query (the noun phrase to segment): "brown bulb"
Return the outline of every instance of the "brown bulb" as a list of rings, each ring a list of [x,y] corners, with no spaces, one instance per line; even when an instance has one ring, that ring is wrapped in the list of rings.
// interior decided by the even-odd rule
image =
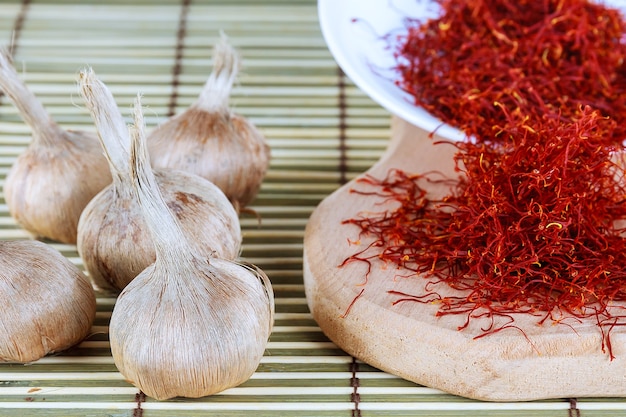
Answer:
[[[35,361],[50,353],[62,351],[82,341],[90,333],[96,311],[96,300],[94,291],[88,280],[78,268],[60,253],[46,244],[38,241],[28,240],[24,241],[0,241],[0,304],[2,308],[0,312],[0,361],[24,363]]]
[[[151,233],[157,254],[156,261],[127,285],[118,298],[110,320],[110,338],[112,355],[116,365],[124,377],[148,395],[160,400],[176,397],[200,397],[210,395],[238,385],[246,381],[256,370],[264,353],[273,326],[274,300],[270,283],[266,275],[257,268],[232,261],[212,257],[212,251],[193,243],[193,238],[184,232],[163,199],[151,170],[141,166],[148,155],[144,147],[140,106],[136,104],[135,115],[136,119],[131,151],[134,190]]]
[[[222,36],[215,46],[214,55],[214,68],[197,101],[190,108],[159,125],[148,137],[148,144],[152,165],[155,169],[166,168],[174,168],[194,173],[208,179],[222,189],[238,211],[246,207],[257,195],[270,163],[270,149],[264,136],[250,120],[232,111],[229,107],[229,99],[233,84],[239,71],[240,61],[238,53],[229,43],[226,37]]]
[[[0,87],[13,102],[32,131],[32,140],[28,147],[14,162],[6,178],[4,189],[4,193],[9,212],[18,224],[37,238],[46,238],[65,243],[72,244],[76,243],[78,221],[84,208],[95,195],[111,182],[111,174],[96,135],[89,132],[64,130],[52,120],[42,105],[19,77],[6,51],[0,51]]]

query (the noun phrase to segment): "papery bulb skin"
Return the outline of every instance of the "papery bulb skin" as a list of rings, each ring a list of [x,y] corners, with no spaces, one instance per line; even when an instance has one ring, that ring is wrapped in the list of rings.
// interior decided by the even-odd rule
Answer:
[[[155,261],[156,255],[150,232],[147,228],[137,201],[127,193],[119,193],[115,187],[109,186],[91,201],[85,209],[79,223],[77,248],[91,279],[98,288],[116,292],[121,290],[143,270]],[[205,179],[183,171],[166,170],[155,172],[155,176],[167,205],[180,222],[183,230],[198,244],[212,249],[217,257],[234,260],[241,253],[242,234],[237,212],[220,189]]]
[[[5,200],[10,214],[20,226],[29,232],[36,238],[46,238],[68,244],[76,244],[78,223],[83,210],[93,197],[112,182],[107,162],[103,155],[96,135],[85,132],[64,131],[58,142],[50,145],[35,141],[16,159],[5,180],[4,189]]]
[[[260,131],[245,118],[237,114],[210,112],[196,108],[191,109],[167,121],[155,129],[148,138],[152,164],[155,169],[164,168],[171,168],[183,170],[197,174],[211,181],[221,188],[235,207],[239,210],[249,205],[257,195],[268,170],[270,159],[270,149]]]
[[[256,271],[227,260],[211,259],[209,263],[200,261],[194,263],[189,276],[183,280],[167,275],[169,271],[161,265],[151,266],[130,283],[119,296],[111,320],[110,335],[112,356],[121,374],[149,396],[159,400],[181,397],[197,398],[217,393],[245,382],[255,371],[263,356],[272,327],[273,311],[269,304],[268,288]]]

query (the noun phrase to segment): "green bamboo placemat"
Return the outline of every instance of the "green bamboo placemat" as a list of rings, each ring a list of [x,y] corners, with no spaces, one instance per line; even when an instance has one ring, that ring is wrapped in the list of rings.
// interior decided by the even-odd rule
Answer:
[[[314,0],[225,0],[217,1],[123,0],[107,1],[0,1],[0,40],[13,48],[17,65],[28,84],[58,123],[67,128],[95,130],[76,89],[76,72],[89,64],[111,89],[128,116],[133,97],[141,91],[149,128],[192,103],[211,69],[211,47],[223,29],[244,57],[244,68],[231,100],[236,111],[250,118],[266,134],[273,153],[272,164],[259,196],[252,206],[263,219],[242,215],[244,242],[243,257],[264,269],[272,280],[276,296],[276,324],[265,356],[253,378],[239,387],[207,398],[158,401],[147,398],[118,374],[108,348],[108,321],[116,298],[98,293],[98,312],[92,336],[70,350],[29,365],[0,364],[0,416],[334,416],[626,416],[626,399],[566,399],[518,403],[486,403],[457,397],[399,379],[360,362],[341,351],[323,335],[308,311],[302,281],[302,242],[305,223],[318,202],[342,184],[371,166],[385,149],[389,135],[389,114],[354,87],[338,68],[327,49],[318,27],[316,4]],[[4,179],[14,159],[29,143],[30,133],[7,98],[0,98],[0,183]],[[16,225],[0,199],[0,239],[23,239],[29,236]],[[78,265],[83,266],[74,246],[49,243]]]

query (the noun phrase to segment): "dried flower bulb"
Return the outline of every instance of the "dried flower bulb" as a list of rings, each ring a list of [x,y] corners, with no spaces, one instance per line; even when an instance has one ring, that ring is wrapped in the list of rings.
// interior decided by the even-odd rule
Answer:
[[[111,316],[109,332],[113,360],[124,377],[148,395],[160,400],[175,397],[200,397],[212,394],[243,383],[254,373],[264,353],[273,324],[274,302],[271,286],[267,277],[261,270],[232,261],[212,257],[209,249],[193,244],[189,235],[183,232],[162,197],[152,172],[142,165],[147,154],[142,137],[141,108],[137,105],[135,112],[137,119],[131,151],[132,166],[137,168],[133,173],[134,189],[152,235],[157,255],[155,262],[129,283],[119,296]]]
[[[53,121],[43,106],[19,77],[7,52],[3,49],[0,53],[0,87],[13,102],[32,131],[32,140],[29,146],[16,160],[6,178],[4,189],[4,193],[9,212],[18,224],[37,238],[47,238],[64,243],[75,244],[79,218],[86,204],[100,191],[111,182],[111,175],[96,135],[89,132],[65,130]]]
[[[256,197],[269,166],[270,158],[270,149],[262,133],[246,118],[233,112],[229,107],[229,100],[233,84],[239,71],[240,61],[237,51],[230,45],[226,37],[222,36],[215,46],[214,53],[214,67],[197,101],[185,111],[169,119],[157,127],[148,137],[148,145],[153,168],[173,168],[191,172],[210,180],[223,190],[238,211],[244,208]]]
[[[155,261],[155,250],[138,203],[132,192],[131,163],[129,159],[130,137],[123,117],[109,89],[99,80],[91,69],[85,69],[79,73],[80,91],[94,119],[104,151],[110,163],[110,168],[113,175],[113,182],[93,199],[86,207],[80,219],[78,230],[77,249],[94,284],[102,289],[121,290],[137,275]],[[170,209],[174,212],[186,233],[200,244],[215,251],[215,256],[233,259],[240,255],[242,236],[237,212],[221,190],[209,181],[191,173],[172,170],[155,171],[156,180]],[[140,168],[150,170],[149,160]]]
[[[80,342],[89,334],[96,312],[96,301],[94,291],[87,278],[75,265],[56,250],[44,243],[32,240],[24,241],[0,241],[0,302],[2,306],[0,313],[0,361],[9,362],[28,363],[39,359],[50,353],[62,351]]]

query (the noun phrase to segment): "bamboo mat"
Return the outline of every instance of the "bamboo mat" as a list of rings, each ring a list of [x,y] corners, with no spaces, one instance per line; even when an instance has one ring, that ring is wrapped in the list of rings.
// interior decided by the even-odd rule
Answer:
[[[0,40],[14,49],[15,61],[30,86],[56,120],[65,128],[95,130],[74,85],[77,71],[89,64],[111,89],[128,116],[133,96],[143,92],[148,127],[187,107],[195,99],[210,70],[211,47],[223,29],[243,55],[245,67],[230,102],[238,112],[250,118],[266,135],[274,154],[271,167],[258,198],[251,207],[263,217],[260,226],[256,218],[243,216],[244,244],[243,257],[264,269],[272,280],[276,296],[276,324],[265,356],[253,377],[245,384],[209,398],[157,401],[144,396],[118,374],[109,352],[107,325],[116,298],[98,293],[98,312],[92,336],[69,351],[26,365],[0,365],[0,416],[362,416],[626,416],[626,399],[568,399],[519,403],[486,403],[457,397],[399,379],[360,362],[341,351],[322,334],[307,309],[302,281],[302,242],[305,223],[318,202],[342,184],[373,165],[385,148],[389,134],[389,115],[346,80],[331,57],[319,30],[315,0],[250,0],[182,1],[157,0],[111,1],[0,1]],[[0,179],[2,183],[15,157],[29,144],[30,132],[6,98],[0,98]],[[29,236],[13,222],[0,195],[0,239],[23,239]],[[74,246],[50,243],[79,266],[83,266]]]

